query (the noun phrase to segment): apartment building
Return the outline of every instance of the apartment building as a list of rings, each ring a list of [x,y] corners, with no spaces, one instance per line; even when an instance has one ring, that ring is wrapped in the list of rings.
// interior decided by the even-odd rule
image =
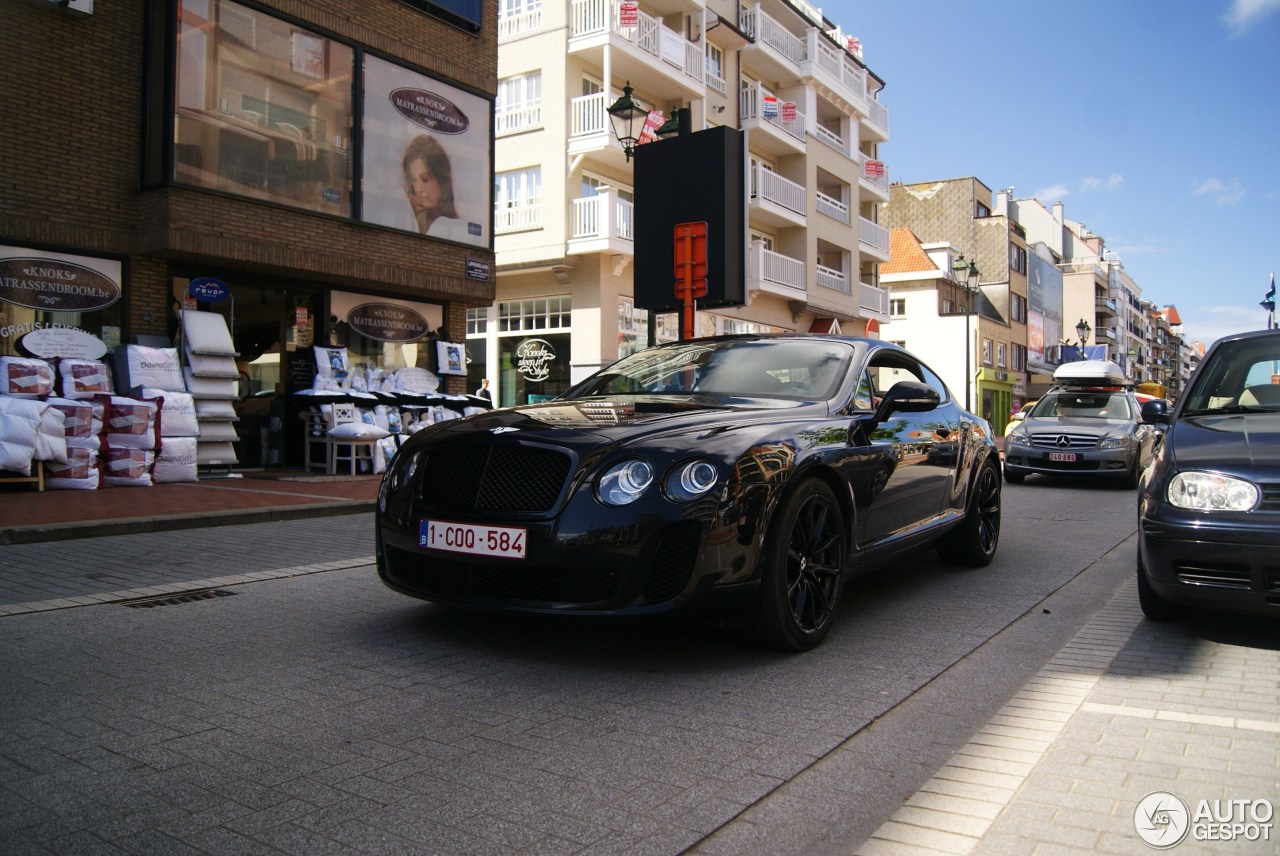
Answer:
[[[1031,263],[1025,231],[1015,219],[992,211],[993,192],[975,177],[891,186],[891,199],[882,212],[882,222],[894,229],[909,229],[929,248],[946,247],[951,260],[938,255],[933,261],[953,265],[960,257],[977,268],[978,278],[974,291],[966,291],[955,271],[945,269],[955,282],[949,293],[941,296],[934,313],[961,317],[969,334],[947,334],[939,358],[931,363],[959,397],[967,387],[970,409],[988,419],[996,430],[1002,430],[1008,419],[1028,397],[1028,329],[1029,325],[1028,274]],[[913,341],[922,318],[895,316],[884,330],[884,339]],[[898,298],[896,281],[890,299]]]
[[[515,404],[554,395],[591,372],[649,343],[677,338],[676,316],[653,314],[635,304],[633,164],[612,131],[607,110],[627,87],[652,112],[650,128],[686,109],[691,133],[721,125],[742,130],[747,144],[746,304],[698,312],[696,334],[808,331],[872,334],[888,316],[888,292],[878,283],[878,265],[889,258],[889,232],[879,221],[879,207],[889,199],[887,173],[878,149],[888,138],[888,114],[876,97],[884,83],[863,64],[856,41],[808,4],[773,0],[743,4],[717,0],[512,0],[499,10],[494,221],[498,292],[493,306],[470,309],[466,323],[472,384],[489,377],[500,404]],[[662,193],[680,194],[683,175],[672,174]]]

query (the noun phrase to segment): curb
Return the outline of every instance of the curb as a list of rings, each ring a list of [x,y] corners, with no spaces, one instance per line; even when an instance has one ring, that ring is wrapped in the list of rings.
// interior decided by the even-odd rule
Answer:
[[[346,500],[340,501],[251,509],[231,509],[192,514],[159,515],[147,517],[0,528],[0,545],[15,545],[74,539],[116,536],[200,528],[293,520],[311,517],[375,512],[375,502],[368,500]]]

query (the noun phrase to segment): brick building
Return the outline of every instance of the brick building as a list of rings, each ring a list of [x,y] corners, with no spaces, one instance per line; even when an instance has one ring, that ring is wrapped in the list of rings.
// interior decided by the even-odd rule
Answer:
[[[6,0],[0,36],[0,89],[6,128],[0,148],[0,334],[0,354],[19,354],[23,335],[42,325],[70,325],[102,339],[110,349],[126,343],[173,341],[179,307],[224,313],[240,356],[242,392],[287,395],[310,383],[312,345],[345,344],[356,364],[390,369],[401,363],[435,368],[430,340],[464,341],[468,307],[488,306],[494,299],[492,218],[493,104],[496,87],[496,2],[461,0],[437,6],[418,0],[131,0],[58,2]],[[347,335],[351,312],[370,304],[398,305],[430,332],[415,342]],[[448,205],[422,203],[409,163],[423,137],[438,141],[416,151],[424,163],[444,149],[444,168],[431,167]],[[191,296],[190,281],[205,276],[226,284],[229,298],[212,305]],[[99,285],[84,290],[56,284],[83,274]],[[465,377],[447,377],[445,389],[464,392]],[[248,442],[242,462],[253,464],[257,450]],[[243,431],[260,427],[246,417]]]

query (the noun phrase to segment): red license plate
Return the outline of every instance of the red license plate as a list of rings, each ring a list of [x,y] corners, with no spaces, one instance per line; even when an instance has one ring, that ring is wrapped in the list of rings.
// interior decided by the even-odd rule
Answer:
[[[1075,462],[1077,459],[1077,454],[1070,452],[1051,452],[1047,455],[1049,460],[1055,462]]]

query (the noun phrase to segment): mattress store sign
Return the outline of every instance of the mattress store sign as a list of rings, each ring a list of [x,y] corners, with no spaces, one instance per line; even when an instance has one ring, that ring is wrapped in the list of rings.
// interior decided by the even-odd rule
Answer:
[[[533,382],[545,381],[551,375],[551,363],[557,358],[552,345],[544,339],[536,338],[522,340],[517,347],[514,354],[514,366],[517,372],[528,381]]]
[[[417,341],[424,337],[429,331],[428,321],[419,313],[405,306],[390,303],[372,302],[355,306],[348,312],[347,323],[351,329],[371,339],[378,341],[392,343],[405,343]]]
[[[116,261],[61,254],[44,253],[17,248],[0,246],[0,301],[31,309],[54,312],[84,312],[102,310],[117,302],[122,296],[120,262]]]

